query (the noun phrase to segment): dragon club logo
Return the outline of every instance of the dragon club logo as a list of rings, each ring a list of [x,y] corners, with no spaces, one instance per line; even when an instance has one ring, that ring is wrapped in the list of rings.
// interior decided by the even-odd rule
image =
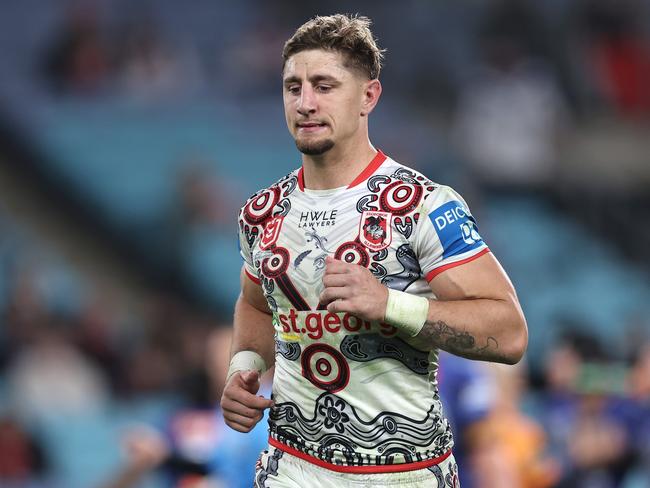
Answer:
[[[379,251],[389,246],[392,240],[391,213],[378,211],[363,211],[360,221],[359,239],[362,244],[372,251]]]

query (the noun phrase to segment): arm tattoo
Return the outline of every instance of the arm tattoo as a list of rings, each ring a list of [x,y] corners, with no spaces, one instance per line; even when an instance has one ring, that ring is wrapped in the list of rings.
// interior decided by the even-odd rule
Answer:
[[[486,360],[495,359],[503,356],[497,352],[499,348],[499,343],[494,337],[490,336],[487,339],[485,345],[479,347],[476,343],[476,339],[472,335],[465,331],[460,331],[441,321],[425,324],[419,335],[419,336],[437,347],[453,354],[473,359],[482,359]]]

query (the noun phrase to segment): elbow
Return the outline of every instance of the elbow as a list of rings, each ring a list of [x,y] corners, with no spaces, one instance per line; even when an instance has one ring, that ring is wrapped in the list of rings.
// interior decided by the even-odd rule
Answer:
[[[519,313],[515,328],[513,326],[513,333],[511,339],[508,344],[508,347],[503,359],[505,364],[513,365],[518,363],[523,357],[527,349],[528,343],[528,331],[526,321],[523,314]]]

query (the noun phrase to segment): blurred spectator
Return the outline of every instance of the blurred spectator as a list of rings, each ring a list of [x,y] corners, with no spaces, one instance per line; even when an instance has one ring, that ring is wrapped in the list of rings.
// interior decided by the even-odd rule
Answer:
[[[474,469],[476,473],[491,472],[491,479],[484,480],[478,475],[481,488],[549,488],[555,485],[560,475],[560,469],[556,460],[548,455],[546,436],[540,424],[533,418],[523,413],[521,402],[527,386],[524,367],[521,363],[514,367],[506,367],[502,365],[494,365],[493,369],[497,383],[498,396],[493,409],[477,433],[472,438],[478,453],[474,458]]]
[[[277,94],[279,84],[281,65],[280,55],[286,32],[282,28],[282,19],[272,23],[267,20],[274,14],[268,10],[275,8],[260,3],[255,22],[250,28],[241,32],[238,39],[231,44],[219,61],[222,80],[234,96],[244,100],[259,99]]]
[[[520,38],[507,30],[500,32],[487,31],[482,40],[482,61],[472,81],[462,88],[452,131],[454,141],[459,152],[468,162],[472,179],[485,189],[505,190],[510,189],[536,190],[546,188],[554,174],[559,135],[566,121],[566,111],[564,101],[552,73],[544,63],[530,56],[527,47]]]
[[[178,179],[177,202],[170,220],[170,231],[174,249],[175,260],[178,264],[184,284],[192,289],[201,302],[209,309],[219,313],[223,310],[231,310],[238,291],[234,290],[227,279],[238,279],[240,267],[239,261],[235,259],[228,259],[224,256],[236,257],[236,242],[231,236],[236,223],[238,193],[236,185],[217,173],[209,170],[206,162],[193,158],[182,164]]]
[[[45,481],[47,470],[47,463],[43,449],[36,439],[21,426],[15,419],[10,416],[0,413],[0,485],[4,488],[37,488],[46,486]]]
[[[80,308],[76,321],[75,341],[79,348],[101,368],[113,387],[117,389],[122,381],[120,367],[125,352],[121,343],[127,333],[130,337],[131,341],[135,343],[137,334],[134,330],[127,331],[127,326],[141,328],[142,324],[138,321],[122,307],[116,295],[116,290],[106,286],[98,286],[97,290],[88,290],[87,298]]]
[[[101,32],[97,10],[92,3],[88,2],[71,4],[66,12],[66,17],[63,25],[52,42],[49,50],[45,53],[44,66],[45,75],[53,92],[60,95],[70,94],[79,95],[95,94],[104,89],[111,72],[111,56],[106,42]]]
[[[576,385],[580,395],[575,418],[568,440],[568,451],[571,467],[560,486],[564,487],[589,488],[594,486],[615,488],[621,485],[633,461],[629,434],[627,430],[626,420],[617,395],[622,383],[622,377],[617,381],[611,374],[617,375],[615,364],[599,364],[583,365],[581,377]]]
[[[124,436],[123,447],[126,459],[124,464],[112,479],[101,485],[104,488],[128,488],[135,487],[165,460],[169,455],[167,443],[158,432],[144,425],[139,425],[128,430]]]
[[[627,384],[628,394],[632,404],[633,412],[632,420],[629,425],[630,437],[637,467],[633,467],[631,476],[643,480],[650,480],[650,342],[646,342],[639,345],[638,352],[629,372]]]
[[[117,66],[116,79],[119,93],[127,97],[159,102],[172,96],[177,97],[193,92],[201,85],[201,72],[198,59],[190,49],[180,49],[166,41],[152,17],[144,18],[140,17],[140,20],[130,20],[123,30],[117,50]]]
[[[32,341],[23,348],[10,363],[7,374],[10,397],[15,410],[27,419],[34,420],[60,416],[74,416],[100,410],[107,405],[109,392],[107,388],[106,381],[100,370],[71,345],[69,337],[64,328],[66,324],[44,323],[36,332]]]
[[[599,90],[608,104],[622,115],[634,117],[650,113],[650,43],[642,29],[643,10],[640,2],[629,0],[614,2],[610,0],[590,0],[585,3],[583,16],[587,33],[587,51]]]
[[[484,363],[467,360],[441,351],[439,355],[438,378],[438,386],[445,413],[451,424],[454,435],[454,456],[459,467],[460,482],[463,488],[481,487],[491,476],[494,471],[482,472],[474,472],[474,457],[481,457],[480,448],[485,446],[477,445],[474,441],[474,437],[479,434],[484,419],[488,417],[495,401],[497,393],[492,376]]]
[[[545,387],[539,398],[541,414],[540,419],[548,434],[549,448],[560,460],[564,472],[569,470],[568,443],[575,420],[578,399],[575,391],[575,387],[582,364],[582,358],[570,343],[564,341],[555,345],[547,352],[544,363]]]
[[[208,380],[203,389],[192,390],[196,396],[188,395],[184,404],[167,420],[163,429],[158,430],[145,425],[130,428],[127,433],[125,446],[126,461],[111,480],[102,486],[106,488],[126,488],[134,486],[152,472],[156,470],[164,474],[170,485],[177,488],[186,487],[242,488],[251,486],[254,474],[255,461],[266,446],[268,437],[266,422],[260,422],[254,430],[247,434],[237,432],[226,426],[217,401],[221,395],[229,362],[229,353],[232,330],[228,327],[220,327],[211,333],[209,339],[202,341],[201,352],[191,353],[192,358],[203,358],[203,368]],[[264,376],[260,394],[270,395],[272,371]],[[199,344],[190,339],[189,349],[193,349]]]
[[[543,393],[541,406],[542,420],[550,437],[552,450],[562,461],[562,475],[557,487],[621,487],[634,462],[632,439],[638,412],[630,399],[624,397],[624,369],[612,360],[607,350],[589,330],[572,329],[565,332],[559,343],[549,350],[546,359],[546,387]]]
[[[233,184],[209,169],[209,163],[199,157],[187,158],[181,166],[177,180],[179,184],[178,192],[179,204],[178,208],[180,220],[188,227],[206,225],[229,227],[233,222],[232,215],[237,211]]]

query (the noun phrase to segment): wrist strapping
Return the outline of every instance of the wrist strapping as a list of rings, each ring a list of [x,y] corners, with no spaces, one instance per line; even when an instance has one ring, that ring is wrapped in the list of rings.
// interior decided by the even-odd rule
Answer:
[[[429,301],[427,298],[413,295],[405,292],[389,289],[385,316],[385,320],[392,325],[396,326],[410,336],[415,337],[423,327],[427,320],[429,305]]]
[[[241,371],[254,370],[258,371],[261,376],[267,369],[267,366],[265,361],[257,352],[245,350],[247,351],[239,351],[232,357],[226,379],[226,384],[234,373]]]

